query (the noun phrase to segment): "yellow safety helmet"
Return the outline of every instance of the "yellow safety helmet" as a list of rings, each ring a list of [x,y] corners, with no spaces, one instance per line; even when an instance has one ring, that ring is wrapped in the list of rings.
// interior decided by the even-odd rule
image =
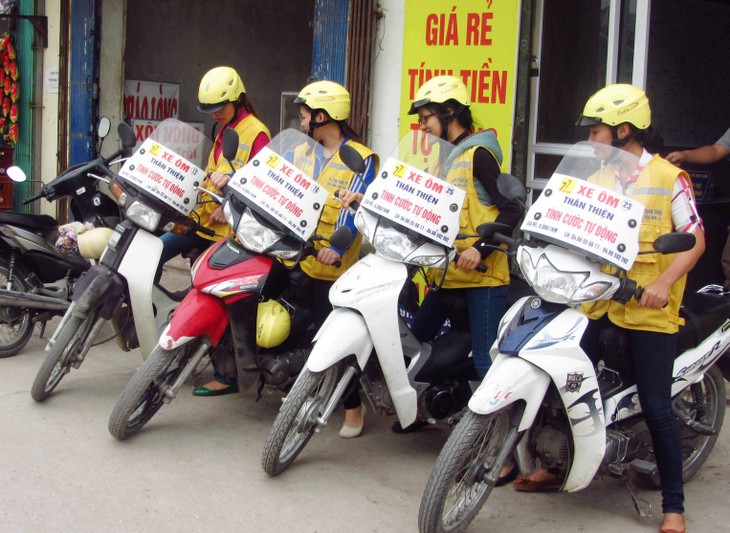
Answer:
[[[454,100],[466,107],[470,106],[469,93],[464,83],[459,78],[443,75],[445,76],[437,76],[424,83],[417,91],[415,97],[408,114],[416,114],[418,109],[423,106],[432,103],[442,104],[449,100]]]
[[[587,126],[598,124],[604,124],[614,127],[624,123],[629,123],[640,130],[646,130],[651,124],[651,114],[649,102],[644,91],[630,84],[613,84],[601,89],[588,99],[576,125]]]
[[[334,82],[328,81],[318,81],[310,84],[303,88],[293,102],[295,104],[303,104],[313,110],[323,110],[328,114],[331,119],[338,121],[346,120],[350,114],[350,94],[344,87]]]
[[[223,66],[211,69],[204,75],[200,83],[198,94],[198,110],[205,113],[212,113],[221,109],[229,102],[236,102],[240,95],[246,93],[244,84],[235,69]]]
[[[79,253],[84,257],[90,259],[99,259],[107,245],[108,242],[114,232],[111,228],[95,228],[78,234],[77,238]]]
[[[287,309],[276,300],[267,300],[258,304],[257,314],[256,335],[256,341],[258,346],[265,348],[271,348],[279,345],[288,337],[291,327],[291,318]]]

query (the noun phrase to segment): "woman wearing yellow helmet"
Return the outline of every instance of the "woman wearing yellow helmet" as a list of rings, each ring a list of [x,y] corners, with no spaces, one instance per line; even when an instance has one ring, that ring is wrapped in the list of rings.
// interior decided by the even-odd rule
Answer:
[[[201,80],[198,93],[198,111],[211,114],[216,123],[214,127],[219,127],[206,167],[209,178],[204,185],[209,190],[219,192],[228,182],[231,173],[244,165],[262,148],[270,141],[269,129],[257,118],[255,110],[238,73],[231,67],[222,66],[214,68],[206,73]],[[214,238],[203,234],[183,235],[168,233],[162,236],[163,251],[158,272],[158,279],[161,274],[162,264],[175,256],[195,249],[209,246],[214,242],[229,235],[231,231],[222,214],[220,206],[212,201],[209,196],[203,194],[202,203],[190,216],[202,226],[215,231]],[[206,396],[237,391],[236,380],[227,376],[235,375],[235,367],[221,363],[222,368],[218,368],[218,362],[214,361],[216,368],[216,379],[194,390],[192,394]],[[235,168],[232,168],[222,155],[222,133],[227,128],[233,128],[239,136],[238,150],[232,162]]]
[[[671,390],[674,360],[677,350],[677,330],[683,321],[678,314],[687,275],[705,249],[704,231],[694,201],[690,179],[686,173],[660,157],[649,153],[645,147],[651,121],[649,102],[643,90],[630,85],[618,84],[604,87],[589,99],[577,123],[589,129],[588,141],[616,146],[639,157],[638,168],[626,170],[626,175],[601,173],[596,182],[642,202],[645,208],[640,234],[640,251],[651,250],[652,241],[662,234],[674,231],[693,233],[696,239],[695,246],[689,251],[673,255],[648,254],[638,256],[627,276],[644,288],[641,298],[624,304],[614,301],[601,301],[584,305],[582,310],[590,319],[581,344],[595,365],[601,357],[598,339],[601,330],[609,323],[626,331],[629,341],[635,380],[644,416],[651,435],[662,491],[663,522],[660,531],[684,532],[682,441],[672,408]],[[562,484],[543,469],[527,477],[518,477],[514,486],[520,490],[536,490],[555,487]]]
[[[417,114],[421,131],[443,138],[457,146],[451,156],[453,162],[446,173],[446,180],[457,185],[468,193],[462,212],[462,233],[475,234],[477,225],[494,221],[506,224],[511,228],[515,227],[521,217],[518,206],[504,198],[497,189],[496,183],[502,161],[502,153],[493,130],[476,131],[466,87],[460,79],[450,76],[438,76],[425,83],[417,92],[408,114]],[[489,247],[495,243],[490,239],[473,239],[457,241],[458,261],[449,267],[443,289],[427,293],[413,324],[414,334],[422,341],[433,339],[450,313],[454,297],[466,299],[472,340],[473,360],[478,376],[483,378],[492,363],[488,352],[496,337],[497,324],[505,310],[505,298],[509,279],[507,256]],[[440,279],[441,271],[428,273],[433,279]],[[486,273],[475,270],[481,263],[487,267]]]
[[[379,164],[378,156],[360,142],[359,137],[347,123],[350,112],[350,95],[344,87],[336,83],[322,80],[311,83],[302,89],[294,101],[299,107],[301,129],[318,142],[314,168],[306,169],[318,182],[332,193],[326,203],[316,231],[318,235],[328,239],[341,225],[347,225],[356,237],[349,249],[340,249],[318,242],[316,244],[317,254],[304,260],[299,267],[307,277],[309,290],[309,300],[316,327],[322,326],[332,309],[329,299],[329,289],[337,278],[350,266],[358,260],[362,240],[355,227],[353,214],[341,209],[340,203],[334,196],[335,191],[345,190],[361,194],[373,180]],[[346,417],[340,435],[346,438],[357,437],[362,431],[362,409],[357,391],[345,399]],[[354,172],[339,158],[339,148],[346,144],[358,151],[365,161],[365,170],[361,173]],[[333,265],[338,261],[342,264],[339,268]]]

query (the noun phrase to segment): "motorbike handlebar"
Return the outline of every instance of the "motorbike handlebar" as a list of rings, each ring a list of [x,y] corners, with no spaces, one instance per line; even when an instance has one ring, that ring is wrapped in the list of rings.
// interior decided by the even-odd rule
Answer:
[[[39,199],[44,197],[45,195],[43,191],[41,191],[41,192],[35,195],[34,195],[27,199],[23,201],[23,205],[27,205]]]
[[[474,269],[478,272],[483,273],[487,271],[487,267],[483,264],[479,263]],[[453,263],[457,263],[460,257],[460,253],[456,253],[454,257],[454,259]]]

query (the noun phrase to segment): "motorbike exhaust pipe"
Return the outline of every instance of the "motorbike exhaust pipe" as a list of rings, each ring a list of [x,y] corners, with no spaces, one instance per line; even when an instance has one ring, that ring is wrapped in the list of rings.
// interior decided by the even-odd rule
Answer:
[[[0,306],[11,307],[20,307],[40,310],[61,311],[67,310],[70,304],[68,301],[62,300],[57,298],[0,289]]]

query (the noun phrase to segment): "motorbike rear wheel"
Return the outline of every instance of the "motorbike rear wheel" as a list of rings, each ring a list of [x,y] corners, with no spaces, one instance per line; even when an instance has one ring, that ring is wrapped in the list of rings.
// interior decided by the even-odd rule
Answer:
[[[419,510],[419,533],[456,532],[464,531],[479,512],[482,506],[491,493],[494,486],[485,479],[488,473],[501,470],[503,465],[495,462],[505,446],[509,446],[511,428],[510,423],[512,416],[513,406],[509,406],[491,415],[480,415],[469,410],[456,426],[439,455],[426,486]]]
[[[302,372],[284,401],[267,439],[262,456],[262,466],[268,475],[275,476],[287,469],[305,447],[317,427],[316,419],[322,414],[343,374],[345,366],[341,361],[321,372],[312,372],[305,368]]]
[[[78,368],[92,344],[100,329],[98,322],[105,320],[97,316],[97,311],[90,311],[86,313],[73,314],[65,318],[46,359],[40,369],[32,386],[31,393],[32,398],[38,402],[44,401],[52,392],[74,365]]]
[[[24,348],[31,338],[34,328],[31,310],[4,306],[0,308],[0,359],[16,355]],[[16,265],[13,274],[13,290],[20,292],[28,292],[29,288],[23,280],[28,278],[23,269]],[[0,288],[5,289],[9,280],[10,269],[8,260],[0,257]]]
[[[110,416],[108,426],[110,434],[119,440],[123,440],[132,436],[141,430],[144,426],[160,409],[164,405],[165,394],[169,387],[177,380],[190,358],[197,350],[200,344],[201,339],[196,339],[172,350],[165,350],[157,346],[143,363],[125,387]]]
[[[687,420],[677,419],[682,439],[682,458],[683,478],[685,482],[689,481],[698,471],[709,456],[718,438],[724,420],[726,396],[725,383],[721,371],[714,365],[704,376],[701,381],[688,387],[673,400],[675,412],[680,411]],[[647,474],[638,474],[639,479],[650,488],[659,489],[660,485],[658,474],[654,476]],[[644,458],[652,463],[656,461],[650,442],[646,446],[648,452]],[[705,430],[710,429],[712,433],[698,431],[686,422],[701,425]]]

